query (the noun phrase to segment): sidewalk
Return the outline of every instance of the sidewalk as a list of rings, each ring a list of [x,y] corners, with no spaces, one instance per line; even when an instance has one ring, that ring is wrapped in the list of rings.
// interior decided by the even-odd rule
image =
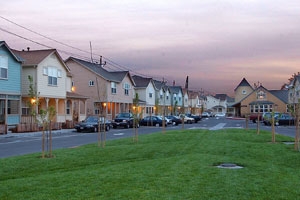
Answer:
[[[42,135],[42,131],[34,132],[15,133],[13,133],[10,131],[9,130],[7,134],[0,134],[0,138],[18,137],[27,137],[36,136],[40,136]],[[61,129],[59,130],[52,130],[52,134],[55,135],[64,134],[68,132],[72,132],[76,130],[74,129]]]

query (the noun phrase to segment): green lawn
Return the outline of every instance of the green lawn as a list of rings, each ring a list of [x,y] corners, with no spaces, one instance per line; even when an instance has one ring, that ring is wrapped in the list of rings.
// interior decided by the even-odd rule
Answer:
[[[0,159],[0,199],[35,199],[39,200],[52,199],[139,199],[178,199],[182,200],[195,199],[298,199],[300,194],[300,153],[293,150],[293,145],[282,144],[283,141],[293,141],[293,138],[277,135],[275,144],[270,143],[271,139],[271,133],[262,131],[258,136],[255,130],[229,129],[220,131],[197,130],[171,131],[164,133],[139,136],[139,143],[133,143],[131,138],[107,141],[105,149],[99,148],[96,143],[72,149],[64,149],[54,151],[55,158],[40,159],[41,153],[3,159]],[[243,166],[243,169],[220,169],[215,166],[224,162],[236,163]]]

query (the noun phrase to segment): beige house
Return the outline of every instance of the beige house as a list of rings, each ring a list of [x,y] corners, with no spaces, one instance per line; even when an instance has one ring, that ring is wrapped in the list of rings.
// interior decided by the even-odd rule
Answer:
[[[105,115],[109,119],[114,119],[117,114],[123,112],[129,112],[132,110],[134,94],[134,87],[135,85],[128,71],[120,71],[112,72],[105,69],[102,65],[86,61],[72,57],[69,57],[65,62],[68,67],[71,71],[73,76],[73,86],[76,92],[89,97],[87,101],[86,107],[86,111],[87,115],[93,115],[98,114]]]
[[[189,109],[191,114],[201,115],[202,111],[202,104],[199,98],[199,92],[193,91],[189,91],[188,95],[189,95],[188,101]]]
[[[235,109],[235,115],[244,117],[249,114],[261,113],[268,112],[276,111],[284,113],[288,112],[288,90],[269,90],[261,85],[259,85],[254,88],[250,85],[246,79],[244,78],[236,88],[235,91],[235,101],[233,105],[232,105]]]
[[[22,92],[22,116],[21,123],[28,123],[30,119],[29,103],[34,103],[37,99],[31,99],[29,93],[30,82],[28,76],[32,77],[33,83],[32,81],[33,86],[36,90],[39,104],[37,105],[38,109],[46,109],[51,106],[55,107],[56,113],[54,121],[55,122],[77,121],[83,120],[86,116],[85,109],[85,103],[87,98],[76,93],[72,92],[72,79],[70,71],[59,54],[55,49],[39,50],[29,50],[27,51],[20,51],[14,50],[14,53],[23,59],[21,80],[22,84],[21,88]]]

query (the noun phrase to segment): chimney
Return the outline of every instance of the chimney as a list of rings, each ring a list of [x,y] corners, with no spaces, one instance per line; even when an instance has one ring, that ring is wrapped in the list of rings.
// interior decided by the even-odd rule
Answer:
[[[175,86],[175,80],[173,80],[173,86]]]
[[[27,51],[30,51],[30,47],[27,47]]]
[[[188,89],[189,76],[186,77],[185,89]]]

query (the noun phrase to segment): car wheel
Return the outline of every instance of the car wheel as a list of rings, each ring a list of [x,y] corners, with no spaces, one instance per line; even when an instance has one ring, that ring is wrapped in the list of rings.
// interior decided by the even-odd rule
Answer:
[[[253,119],[252,122],[255,123],[256,123],[256,119]]]
[[[126,124],[124,128],[128,129],[129,127],[130,129],[130,124]]]
[[[136,128],[139,128],[140,126],[140,124],[138,122],[136,125]]]
[[[81,132],[80,129],[77,129],[77,132]]]
[[[113,126],[113,129],[116,129],[117,127],[118,126]]]
[[[106,131],[109,131],[110,130],[110,126],[106,126]]]
[[[97,127],[94,127],[93,130],[93,132],[98,132],[97,129]]]

